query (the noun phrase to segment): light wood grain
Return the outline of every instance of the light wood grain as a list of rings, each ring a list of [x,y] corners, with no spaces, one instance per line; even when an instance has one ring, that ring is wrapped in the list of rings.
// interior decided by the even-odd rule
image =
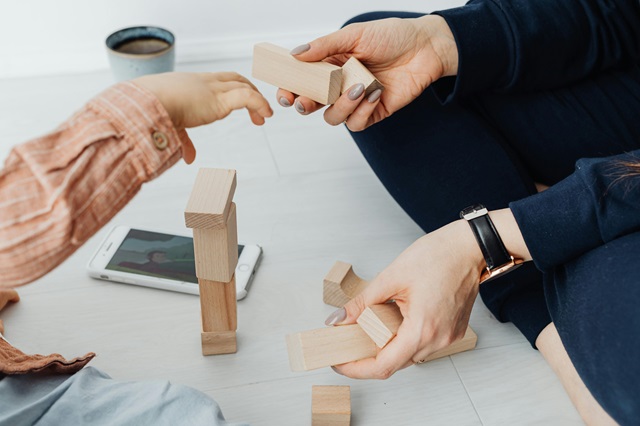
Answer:
[[[231,203],[225,226],[212,229],[204,228],[206,229],[193,228],[193,238],[196,273],[196,277],[213,281],[228,282],[234,274],[238,261],[237,221],[236,208],[235,203]]]
[[[342,307],[352,298],[363,290],[368,284],[368,282],[360,278],[353,272],[352,265],[341,261],[337,261],[325,277],[323,281],[323,301],[327,304],[338,307]]]
[[[220,332],[201,332],[202,354],[206,356],[211,355],[229,354],[237,352],[237,346],[236,331],[224,331]]]
[[[353,85],[360,83],[364,84],[365,88],[365,97],[378,89],[384,90],[384,87],[368,69],[355,57],[351,57],[342,67],[342,76],[343,76],[341,92],[344,93],[348,91]]]
[[[396,303],[386,303],[367,307],[358,318],[357,322],[362,328],[376,344],[379,348],[383,348],[397,333],[397,331],[403,321],[403,317]]]
[[[312,426],[349,426],[351,415],[351,396],[350,387],[344,385],[338,386],[314,385],[312,388]]]
[[[222,227],[225,225],[230,207],[231,201],[235,192],[236,184],[236,174],[235,170],[201,168],[198,172],[197,176],[192,188],[191,194],[184,212],[186,227],[191,228],[199,228],[212,229]]]
[[[229,282],[219,282],[202,279],[198,279],[199,283],[202,324],[202,331],[208,332],[233,331],[237,329],[237,311],[235,275]]]
[[[331,105],[339,98],[342,82],[342,68],[325,62],[306,62],[300,61],[293,57],[287,49],[268,43],[259,43],[254,46],[252,76],[275,86],[309,98],[324,105]]]

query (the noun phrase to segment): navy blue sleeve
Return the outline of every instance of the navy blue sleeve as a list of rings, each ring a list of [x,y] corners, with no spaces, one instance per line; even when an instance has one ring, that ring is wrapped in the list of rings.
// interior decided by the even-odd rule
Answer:
[[[548,89],[562,86],[602,71],[640,62],[640,0],[472,0],[467,5],[434,13],[443,17],[451,28],[458,46],[459,66],[457,77],[447,77],[435,83],[433,87],[439,97],[446,101],[480,91],[491,90],[509,92]]]
[[[592,249],[626,234],[640,231],[640,149],[633,152],[612,157],[593,159],[582,159],[577,162],[575,173],[543,192],[509,204],[522,233],[524,239],[537,267],[543,271],[564,263]],[[639,168],[636,173],[629,176],[630,168],[624,165],[626,161],[638,164]]]

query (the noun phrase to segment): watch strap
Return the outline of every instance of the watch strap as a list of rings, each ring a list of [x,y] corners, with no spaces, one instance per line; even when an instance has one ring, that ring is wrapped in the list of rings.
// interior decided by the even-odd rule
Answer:
[[[472,230],[481,250],[487,264],[487,268],[491,270],[495,268],[506,264],[512,261],[512,257],[508,252],[487,212],[486,208],[481,205],[475,205],[463,210],[460,214],[461,218],[466,219]],[[481,212],[481,214],[476,213]]]

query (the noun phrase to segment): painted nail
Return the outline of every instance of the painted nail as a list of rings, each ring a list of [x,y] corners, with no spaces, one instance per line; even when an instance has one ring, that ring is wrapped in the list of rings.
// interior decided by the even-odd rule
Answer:
[[[340,308],[329,315],[325,321],[325,325],[329,326],[333,325],[342,321],[346,318],[346,311],[344,308]]]
[[[291,104],[288,99],[284,97],[280,97],[279,100],[279,104],[284,107],[290,107],[291,105]]]
[[[302,114],[303,114],[306,112],[304,107],[300,102],[296,100],[294,104],[296,111]]]
[[[369,103],[373,103],[379,99],[382,93],[382,90],[380,89],[376,89],[369,95],[367,99]]]
[[[291,50],[290,53],[292,55],[298,55],[307,51],[310,49],[310,44],[304,44],[299,46],[298,46]]]
[[[360,83],[351,88],[349,91],[348,96],[349,99],[354,100],[358,99],[362,94],[364,91],[364,84]]]

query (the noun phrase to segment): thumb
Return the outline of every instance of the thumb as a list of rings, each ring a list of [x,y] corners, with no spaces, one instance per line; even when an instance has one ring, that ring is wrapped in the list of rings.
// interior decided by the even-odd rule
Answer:
[[[368,284],[364,290],[353,298],[341,308],[330,315],[325,322],[326,325],[334,325],[351,324],[356,323],[357,319],[368,306],[384,303],[393,297],[388,291],[389,287],[382,284],[381,280],[378,276]]]
[[[290,53],[297,59],[309,62],[320,61],[334,55],[352,53],[356,46],[358,38],[355,31],[350,27],[346,27],[328,35],[318,38],[307,44],[302,45],[292,49]]]

